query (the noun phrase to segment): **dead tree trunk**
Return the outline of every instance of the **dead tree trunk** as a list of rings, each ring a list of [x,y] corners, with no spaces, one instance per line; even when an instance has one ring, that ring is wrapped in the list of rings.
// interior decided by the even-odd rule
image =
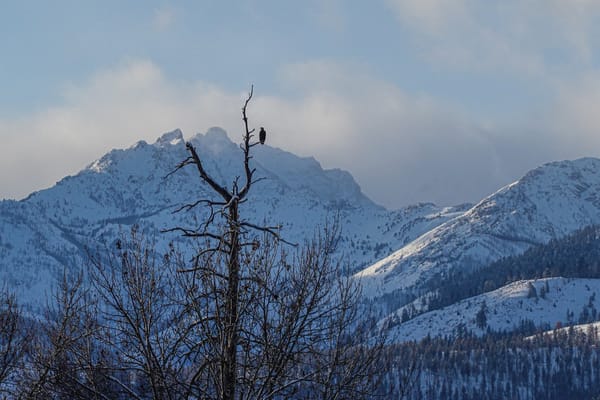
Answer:
[[[225,353],[223,369],[223,388],[224,392],[222,398],[228,400],[234,400],[236,390],[238,331],[238,308],[240,268],[239,255],[240,246],[239,237],[239,226],[235,223],[239,221],[239,216],[237,200],[234,200],[229,209],[230,233],[231,237],[230,241],[231,245],[228,263],[228,270],[229,272],[227,294],[227,300],[225,314]]]
[[[236,396],[239,338],[239,325],[240,255],[242,247],[249,245],[241,242],[242,229],[253,229],[270,233],[278,237],[276,230],[279,227],[262,227],[251,224],[240,219],[239,206],[246,198],[252,186],[258,180],[253,180],[255,169],[250,167],[250,149],[260,142],[252,142],[254,130],[249,128],[246,111],[253,94],[252,88],[242,108],[242,115],[245,131],[243,137],[243,142],[240,146],[243,153],[244,175],[245,182],[240,190],[237,179],[233,182],[231,190],[216,182],[206,171],[201,159],[193,145],[188,142],[185,146],[191,155],[177,166],[176,170],[188,165],[195,165],[203,182],[207,184],[220,198],[216,201],[210,200],[202,200],[192,204],[188,204],[180,209],[190,209],[200,204],[206,204],[210,209],[210,216],[206,224],[200,229],[188,229],[179,227],[168,230],[182,232],[184,236],[203,238],[214,241],[214,245],[205,250],[206,253],[220,253],[226,257],[227,270],[225,274],[225,298],[220,339],[221,344],[219,398],[226,400],[234,400]],[[211,231],[211,224],[218,213],[225,218],[224,232],[217,232]],[[196,270],[200,267],[196,265],[192,270]],[[215,212],[215,207],[221,208]],[[197,257],[196,264],[201,259]]]

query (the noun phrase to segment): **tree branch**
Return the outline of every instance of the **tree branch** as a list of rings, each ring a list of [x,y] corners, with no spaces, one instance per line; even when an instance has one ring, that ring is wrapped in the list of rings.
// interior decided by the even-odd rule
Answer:
[[[226,189],[217,183],[208,175],[204,169],[203,165],[193,145],[188,141],[185,146],[192,155],[193,162],[197,167],[199,173],[201,177],[206,183],[210,185],[212,189],[222,196],[225,202],[229,202],[232,196]]]
[[[273,236],[279,241],[282,241],[280,242],[296,247],[299,245],[296,243],[290,242],[282,238],[278,232],[275,230],[279,230],[282,226],[278,226],[268,227],[260,226],[247,222],[241,222],[240,225],[241,226],[252,228],[252,229],[268,233]]]

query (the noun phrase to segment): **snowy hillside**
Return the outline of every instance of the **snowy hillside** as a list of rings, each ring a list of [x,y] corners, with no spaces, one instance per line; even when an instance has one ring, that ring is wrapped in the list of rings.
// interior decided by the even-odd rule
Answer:
[[[537,338],[557,335],[568,334],[571,332],[580,335],[591,335],[593,341],[593,338],[600,338],[598,334],[600,331],[600,322],[591,322],[593,323],[578,324],[572,325],[565,327],[558,328],[556,327],[553,329],[535,334],[536,335],[527,336],[526,339],[531,340]],[[597,343],[597,340],[594,342]]]
[[[363,282],[365,295],[374,299],[384,296],[393,297],[401,291],[416,296],[433,289],[427,285],[435,278],[442,283],[446,274],[456,268],[474,270],[503,257],[521,253],[534,244],[545,243],[554,238],[561,237],[587,225],[600,223],[600,159],[585,158],[577,160],[550,163],[531,171],[518,181],[503,188],[486,198],[466,212],[424,234],[392,254],[355,275]]]
[[[17,291],[26,304],[43,302],[55,280],[65,269],[75,271],[85,266],[86,248],[95,249],[105,242],[112,242],[120,232],[126,232],[132,224],[139,224],[149,235],[156,235],[159,247],[179,236],[158,233],[161,229],[191,225],[194,217],[190,212],[172,213],[181,205],[208,196],[194,168],[184,169],[167,177],[177,164],[187,157],[183,135],[177,130],[163,135],[152,144],[141,141],[125,150],[113,150],[74,176],[65,177],[52,188],[34,193],[22,201],[0,201],[0,280]],[[283,223],[282,234],[289,241],[300,242],[312,236],[317,226],[338,215],[342,226],[339,254],[346,256],[355,270],[370,264],[429,230],[465,211],[466,207],[441,208],[431,204],[422,204],[395,211],[389,211],[375,204],[364,195],[349,173],[338,170],[323,170],[314,158],[301,158],[282,150],[265,145],[255,147],[253,162],[257,170],[256,177],[267,178],[254,185],[249,201],[242,206],[241,213],[252,222]],[[190,139],[203,159],[207,170],[222,184],[229,185],[241,174],[241,152],[237,144],[231,141],[221,128],[212,128],[205,134],[199,134]]]
[[[525,322],[531,322],[538,328],[551,328],[576,323],[583,314],[591,316],[596,313],[596,306],[600,301],[600,279],[545,278],[537,280],[518,281],[497,290],[464,300],[439,310],[430,311],[415,318],[390,328],[390,337],[398,341],[420,340],[427,336],[440,337],[456,335],[462,330],[472,332],[478,335],[484,334],[488,329],[497,332],[512,332]],[[477,317],[483,308],[483,317]]]
[[[600,222],[600,160],[592,158],[546,164],[473,206],[441,207],[426,203],[391,211],[375,204],[363,194],[350,174],[340,170],[323,170],[315,159],[300,157],[266,145],[254,147],[253,167],[257,169],[256,176],[265,178],[254,186],[248,202],[242,205],[241,214],[251,222],[282,223],[282,235],[289,241],[300,242],[312,236],[317,226],[337,216],[342,228],[338,255],[343,256],[364,286],[363,293],[376,307],[381,326],[386,324],[402,338],[422,338],[430,326],[432,334],[445,334],[460,326],[473,326],[473,319],[484,299],[489,309],[487,326],[495,330],[512,329],[522,318],[552,325],[565,319],[567,309],[578,314],[586,300],[559,280],[550,280],[550,286],[562,289],[547,293],[548,300],[538,299],[535,304],[522,296],[524,283],[517,283],[456,304],[446,309],[427,313],[399,325],[405,304],[410,304],[420,311],[427,311],[426,299],[453,269],[476,270],[494,260],[522,252],[532,245],[565,235],[584,226]],[[160,234],[160,230],[177,226],[192,227],[194,219],[203,220],[205,211],[172,213],[182,205],[209,196],[193,167],[170,175],[176,165],[187,157],[183,135],[177,130],[160,136],[152,145],[142,141],[127,149],[113,150],[75,175],[63,179],[52,188],[34,193],[23,201],[0,201],[0,280],[17,292],[22,303],[33,308],[43,303],[63,270],[74,272],[86,267],[87,252],[112,241],[136,223],[162,247],[172,240],[188,243],[175,234]],[[241,174],[241,150],[219,127],[190,138],[210,174],[222,184],[229,185]]]

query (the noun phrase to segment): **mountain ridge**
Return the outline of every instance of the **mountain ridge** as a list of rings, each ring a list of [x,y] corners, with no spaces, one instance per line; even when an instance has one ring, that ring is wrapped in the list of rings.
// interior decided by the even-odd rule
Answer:
[[[375,264],[355,275],[364,282],[369,297],[376,297],[401,289],[417,288],[438,273],[443,277],[447,270],[460,266],[467,269],[480,267],[502,257],[521,253],[532,245],[545,243],[554,238],[563,236],[585,226],[600,223],[600,159],[583,158],[577,160],[548,163],[531,171],[519,180],[504,187],[484,199],[463,214],[440,225]]]
[[[152,145],[141,140],[126,149],[114,149],[91,163],[77,174],[63,178],[52,187],[34,192],[22,201],[0,201],[0,278],[24,297],[26,303],[43,303],[43,297],[50,294],[52,278],[59,278],[64,268],[74,271],[86,266],[85,248],[96,248],[112,240],[127,227],[137,223],[146,234],[156,236],[159,246],[165,246],[168,241],[182,239],[174,234],[156,234],[162,229],[188,225],[195,217],[202,218],[202,208],[191,213],[172,213],[182,205],[211,195],[201,183],[196,170],[184,168],[171,175],[177,165],[188,156],[182,131],[176,130],[161,135]],[[265,220],[283,224],[282,233],[286,239],[300,243],[313,235],[316,226],[337,215],[343,227],[340,249],[352,262],[355,269],[367,265],[434,226],[448,219],[461,210],[424,204],[390,212],[368,199],[349,173],[339,170],[324,170],[313,157],[303,158],[266,145],[254,147],[253,167],[257,168],[256,176],[266,178],[254,185],[247,204],[242,205],[242,214],[256,223]],[[189,139],[205,162],[206,169],[222,184],[231,184],[240,173],[241,150],[221,128],[212,128],[205,134],[197,134]]]
[[[337,256],[343,256],[362,284],[364,298],[375,306],[380,326],[401,313],[402,308],[413,303],[425,307],[436,288],[454,270],[474,271],[502,257],[522,253],[532,246],[566,235],[578,228],[600,222],[600,160],[593,158],[547,163],[525,174],[521,179],[502,188],[474,205],[467,204],[451,207],[441,207],[431,203],[422,203],[395,210],[387,210],[364,195],[350,173],[337,169],[325,170],[313,157],[299,157],[286,151],[266,145],[253,147],[253,166],[262,180],[254,186],[247,204],[242,205],[242,214],[252,221],[282,223],[282,233],[287,240],[302,243],[330,218],[337,217],[342,229]],[[33,309],[41,304],[64,269],[75,273],[86,265],[86,252],[108,243],[135,224],[145,233],[155,238],[159,248],[165,248],[168,242],[183,240],[175,234],[157,234],[160,230],[190,224],[205,217],[202,211],[172,213],[182,205],[212,195],[201,183],[196,170],[183,168],[172,174],[178,164],[187,158],[184,135],[179,129],[160,135],[154,143],[140,141],[125,149],[114,149],[90,164],[77,174],[63,178],[53,187],[35,192],[23,200],[0,201],[0,278],[24,298],[24,303]],[[216,127],[188,139],[202,158],[209,173],[222,184],[231,184],[239,176],[243,176],[241,151],[222,129]]]

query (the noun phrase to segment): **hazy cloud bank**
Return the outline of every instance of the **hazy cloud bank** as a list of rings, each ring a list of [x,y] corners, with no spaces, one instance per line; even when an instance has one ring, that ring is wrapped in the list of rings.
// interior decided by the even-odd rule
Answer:
[[[593,105],[599,103],[600,76],[590,75],[578,83],[560,87],[551,107],[526,118],[521,116],[510,124],[478,120],[465,111],[422,94],[410,94],[391,84],[371,78],[363,72],[325,60],[286,66],[280,73],[280,84],[295,93],[293,99],[261,92],[256,88],[256,97],[249,110],[251,122],[269,129],[269,144],[303,155],[314,155],[326,167],[339,167],[351,171],[365,192],[375,200],[391,207],[422,201],[450,204],[476,200],[542,162],[586,155],[597,156],[600,142],[596,134],[600,119]],[[245,92],[231,93],[207,83],[180,81],[164,75],[158,66],[149,61],[139,60],[100,72],[86,82],[74,83],[64,89],[63,103],[47,110],[17,119],[0,121],[3,154],[0,160],[0,178],[5,196],[21,197],[33,190],[50,185],[66,174],[72,174],[111,148],[128,146],[141,139],[152,141],[162,133],[180,127],[188,137],[216,125],[224,127],[232,140],[239,140],[241,133],[240,109]]]

